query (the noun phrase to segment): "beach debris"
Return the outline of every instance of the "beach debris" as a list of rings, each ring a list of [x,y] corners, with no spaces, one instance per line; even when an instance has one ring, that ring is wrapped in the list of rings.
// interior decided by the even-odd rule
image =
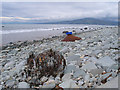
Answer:
[[[27,58],[27,62],[25,70],[26,77],[32,77],[32,79],[28,82],[30,85],[31,86],[38,86],[46,81],[47,81],[47,77],[54,76],[52,77],[56,77],[59,73],[63,71],[66,65],[66,61],[61,53],[57,51],[55,51],[51,49],[49,50],[47,50],[42,53],[38,54],[40,55],[35,55],[32,51],[30,54],[28,60]],[[40,81],[41,83],[38,82]]]
[[[68,35],[61,41],[67,41],[65,42],[70,41],[81,40],[81,38],[79,37],[77,37],[73,35]]]
[[[66,36],[67,35],[62,41],[67,41],[65,42],[70,41],[81,40],[81,38],[79,37],[75,37],[77,36],[72,35],[72,32],[66,32]]]
[[[72,32],[66,32],[66,35],[72,35]]]

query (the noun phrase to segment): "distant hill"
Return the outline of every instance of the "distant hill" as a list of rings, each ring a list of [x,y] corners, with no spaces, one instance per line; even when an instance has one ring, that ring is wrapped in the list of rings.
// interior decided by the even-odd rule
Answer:
[[[53,21],[55,20],[51,21],[42,21],[42,22],[38,20],[33,22],[34,21],[20,22],[14,22],[16,21],[10,22],[6,22],[8,23],[1,22],[4,24],[85,24],[98,25],[118,25],[118,22],[117,21],[113,21],[115,20],[111,18],[104,18],[100,19],[92,18],[85,18],[81,19],[70,20],[62,21],[55,21],[57,20]]]
[[[79,19],[67,21],[55,22],[43,23],[44,24],[88,24],[101,25],[117,25],[119,23],[116,21],[107,20],[103,19],[105,20],[101,19],[89,18],[82,18],[84,19]],[[40,23],[39,22],[39,24],[40,24]]]

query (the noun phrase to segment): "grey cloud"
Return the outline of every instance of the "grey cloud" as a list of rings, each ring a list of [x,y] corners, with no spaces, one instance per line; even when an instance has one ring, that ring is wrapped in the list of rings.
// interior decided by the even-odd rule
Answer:
[[[37,18],[42,21],[43,20],[64,20],[73,19],[89,17],[99,18],[106,17],[118,17],[118,3],[101,3],[89,2],[91,3],[86,2],[82,3],[84,2],[75,3],[71,2],[57,2],[53,3],[53,2],[48,3],[40,2],[16,2],[18,3],[6,2],[5,4],[5,1],[2,5],[2,16],[5,17],[18,17],[29,18],[33,18],[32,22],[33,21],[35,21],[34,18]]]

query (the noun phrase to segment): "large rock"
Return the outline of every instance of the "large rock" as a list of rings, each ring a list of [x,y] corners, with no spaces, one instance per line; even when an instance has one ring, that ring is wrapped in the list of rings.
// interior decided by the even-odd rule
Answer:
[[[79,88],[76,84],[72,79],[69,79],[69,80],[62,82],[64,83],[59,84],[60,87],[65,88]]]
[[[86,75],[85,71],[78,68],[75,70],[75,73],[73,75],[74,78],[76,78],[80,76],[85,76]]]
[[[68,63],[70,61],[76,61],[80,60],[80,56],[78,55],[71,55],[73,56],[69,56],[67,59]]]
[[[81,67],[81,69],[86,70],[90,72],[93,70],[98,69],[96,65],[92,62],[90,62]]]
[[[18,84],[18,88],[30,88],[29,84],[25,82],[21,82]]]
[[[116,62],[112,60],[109,56],[105,56],[105,57],[99,59],[95,62],[97,63],[104,67],[104,68],[109,67],[115,64],[116,64]]]

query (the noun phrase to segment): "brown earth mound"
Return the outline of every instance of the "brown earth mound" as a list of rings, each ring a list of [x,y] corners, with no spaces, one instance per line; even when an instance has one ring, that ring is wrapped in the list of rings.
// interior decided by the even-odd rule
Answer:
[[[77,37],[73,35],[68,35],[61,41],[67,41],[65,42],[70,41],[81,40],[81,38],[79,37]]]

